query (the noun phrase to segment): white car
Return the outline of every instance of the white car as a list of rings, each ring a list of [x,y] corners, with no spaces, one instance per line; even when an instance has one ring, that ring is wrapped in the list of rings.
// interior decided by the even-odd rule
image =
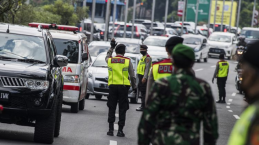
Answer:
[[[210,45],[209,53],[209,57],[213,56],[217,56],[217,58],[220,54],[224,54],[228,59],[231,59],[232,56],[235,55],[236,49],[237,40],[235,34],[227,32],[215,32],[211,34],[208,40],[208,44]]]
[[[188,35],[184,35],[181,37],[185,39],[184,40],[183,44],[184,44],[194,49],[195,55],[195,60],[197,60],[197,62],[201,62],[202,59],[205,62],[207,62],[208,58],[209,47],[207,43],[207,38],[201,35],[196,35],[190,34]]]
[[[152,51],[158,52],[157,51],[163,52],[167,51],[165,49],[165,45],[167,41],[170,37],[158,36],[150,36],[146,38],[143,43],[145,45],[147,45],[148,49],[148,54],[151,50]]]

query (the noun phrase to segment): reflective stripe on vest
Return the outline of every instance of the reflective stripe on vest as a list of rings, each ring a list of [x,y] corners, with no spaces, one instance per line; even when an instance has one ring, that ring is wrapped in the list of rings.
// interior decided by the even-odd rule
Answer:
[[[140,60],[137,67],[137,74],[144,75],[146,66],[146,62],[145,61],[147,57],[147,56],[150,57],[147,55],[145,56],[143,56]]]
[[[222,78],[223,77],[227,77],[228,73],[229,63],[226,61],[222,62],[217,63],[219,64],[219,69],[217,77]]]
[[[252,121],[255,115],[257,115],[258,107],[254,106],[256,105],[252,105],[248,107],[240,117],[240,118],[236,123],[231,133],[228,143],[228,145],[245,145],[248,140],[247,139],[248,132]]]
[[[108,85],[129,85],[130,87],[129,75],[128,69],[129,67],[130,59],[124,57],[116,56],[117,57],[109,58],[108,61],[108,70],[109,76],[108,81]]]
[[[161,78],[166,77],[171,75],[173,71],[173,67],[172,64],[171,59],[168,59],[164,60],[158,63],[153,64],[153,68],[152,66],[153,72],[153,77],[155,81]]]

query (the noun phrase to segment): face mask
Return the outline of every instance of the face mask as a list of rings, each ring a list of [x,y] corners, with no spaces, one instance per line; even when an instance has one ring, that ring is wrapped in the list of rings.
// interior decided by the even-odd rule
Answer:
[[[147,54],[147,52],[145,51],[140,51],[140,52],[143,56]]]

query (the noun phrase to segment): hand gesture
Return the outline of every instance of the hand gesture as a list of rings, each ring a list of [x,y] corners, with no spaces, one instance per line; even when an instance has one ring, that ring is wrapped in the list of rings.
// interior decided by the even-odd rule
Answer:
[[[112,49],[114,49],[115,48],[117,44],[114,38],[113,38],[110,43]]]

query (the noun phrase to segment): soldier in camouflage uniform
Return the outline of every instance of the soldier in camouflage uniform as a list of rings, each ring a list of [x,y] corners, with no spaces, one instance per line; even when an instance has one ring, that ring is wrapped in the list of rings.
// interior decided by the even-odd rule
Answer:
[[[143,112],[138,129],[138,145],[148,145],[152,142],[152,145],[200,145],[200,124],[203,120],[204,130],[204,145],[215,145],[218,137],[218,125],[216,109],[214,100],[210,86],[208,83],[200,79],[194,77],[190,70],[194,63],[195,59],[194,53],[192,49],[179,43],[174,49],[172,53],[175,67],[174,74],[168,77],[157,80],[152,87],[146,109]]]

